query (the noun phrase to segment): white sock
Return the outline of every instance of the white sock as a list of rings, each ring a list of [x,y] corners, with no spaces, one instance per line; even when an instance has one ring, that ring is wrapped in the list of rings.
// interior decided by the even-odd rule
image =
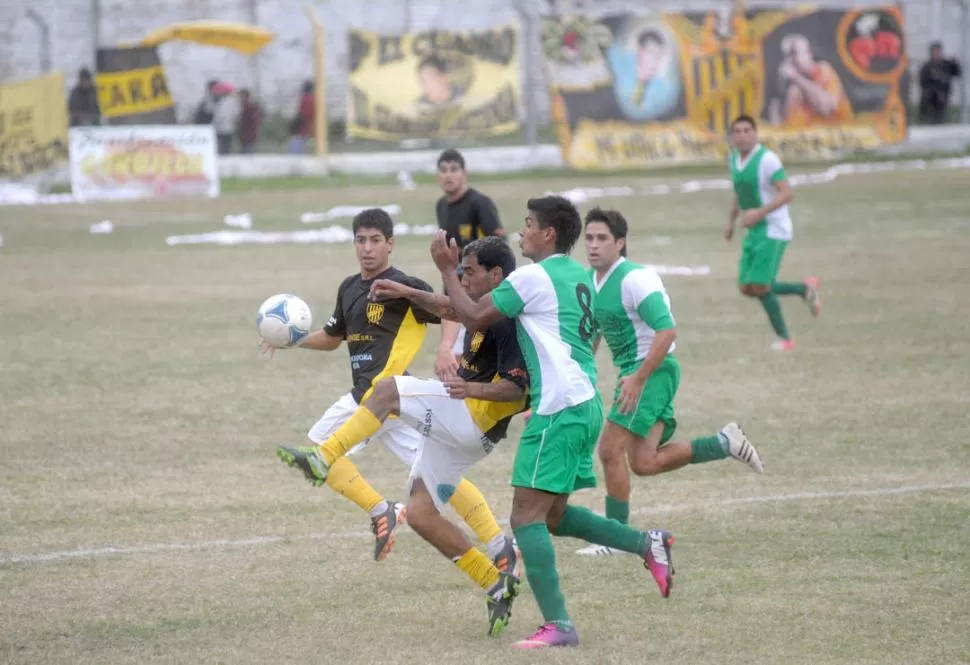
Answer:
[[[384,500],[372,509],[369,513],[370,517],[375,519],[383,514],[388,510],[389,506],[386,500]]]
[[[487,548],[490,558],[494,559],[504,549],[506,538],[504,534],[501,533],[496,536],[487,543]]]

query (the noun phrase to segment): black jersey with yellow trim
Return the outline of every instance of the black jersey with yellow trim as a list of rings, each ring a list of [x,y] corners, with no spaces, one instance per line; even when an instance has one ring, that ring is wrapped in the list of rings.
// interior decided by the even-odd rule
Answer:
[[[389,268],[371,279],[364,280],[359,273],[346,278],[339,287],[334,311],[324,328],[326,334],[346,340],[350,359],[353,386],[350,394],[359,403],[369,394],[373,385],[384,378],[404,374],[424,341],[428,323],[439,323],[439,317],[412,305],[407,299],[397,299],[375,302],[370,300],[370,288],[375,279],[385,279],[401,283],[423,291],[432,292],[431,286],[422,280],[408,275],[394,267]]]
[[[504,236],[504,230],[495,204],[489,197],[473,188],[469,188],[456,202],[441,196],[436,205],[436,215],[439,228],[446,231],[449,241],[454,239],[461,249],[474,240],[488,236]]]
[[[505,438],[510,417],[527,410],[529,402],[528,391],[529,379],[524,358],[519,345],[514,320],[503,319],[482,331],[468,331],[465,336],[463,351],[458,370],[458,377],[468,382],[488,383],[506,379],[524,389],[521,399],[511,402],[495,402],[471,398],[465,400],[471,415],[476,424],[490,441],[497,442]]]

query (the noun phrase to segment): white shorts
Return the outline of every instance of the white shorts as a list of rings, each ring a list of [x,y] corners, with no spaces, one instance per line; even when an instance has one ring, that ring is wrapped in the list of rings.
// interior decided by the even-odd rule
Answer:
[[[399,418],[388,418],[375,435],[369,439],[357,445],[349,451],[347,455],[354,455],[362,449],[372,440],[379,440],[406,465],[413,466],[418,457],[418,452],[422,445],[423,436],[414,428],[406,424]],[[307,435],[309,439],[315,443],[320,444],[327,440],[333,433],[351,417],[358,407],[357,401],[348,392],[335,402],[311,428]]]
[[[409,491],[414,479],[419,478],[424,482],[436,505],[440,507],[447,504],[466,472],[491,452],[495,444],[487,439],[473,419],[465,401],[451,398],[441,381],[421,379],[408,376],[395,376],[400,399],[400,420],[416,428],[425,440],[412,467],[409,482]]]
[[[462,356],[464,349],[464,342],[467,330],[464,326],[460,326],[456,341],[452,348],[452,353],[457,356]]]

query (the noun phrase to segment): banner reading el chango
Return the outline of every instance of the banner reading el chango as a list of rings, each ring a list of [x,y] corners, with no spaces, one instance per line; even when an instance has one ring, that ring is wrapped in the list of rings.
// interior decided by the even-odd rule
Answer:
[[[381,140],[396,140],[408,138],[467,137],[505,134],[518,130],[521,93],[520,57],[519,52],[520,32],[516,24],[482,31],[432,31],[417,34],[389,35],[354,30],[348,33],[350,62],[347,108],[347,133],[353,136]]]
[[[752,10],[727,6],[720,12],[645,15],[620,14],[593,19],[563,17],[543,20],[542,37],[552,98],[552,113],[566,162],[574,168],[599,170],[681,162],[725,159],[730,121],[744,112],[756,118],[763,142],[788,157],[823,157],[903,141],[907,132],[906,97],[909,70],[903,42],[904,20],[897,7],[836,10],[807,7]]]

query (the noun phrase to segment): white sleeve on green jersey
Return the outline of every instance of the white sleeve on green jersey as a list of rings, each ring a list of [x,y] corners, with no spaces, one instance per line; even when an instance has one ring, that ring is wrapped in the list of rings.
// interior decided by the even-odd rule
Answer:
[[[759,182],[763,184],[766,183],[775,183],[787,177],[782,163],[778,155],[774,152],[770,150],[766,150],[760,161],[759,168]]]
[[[512,318],[524,313],[531,314],[555,309],[555,292],[544,269],[537,264],[530,264],[516,269],[497,287],[491,293],[493,302],[499,312],[508,318]]]
[[[625,311],[629,313],[634,313],[652,328],[657,329],[663,329],[675,327],[675,323],[670,308],[670,300],[660,277],[653,268],[645,267],[631,271],[626,275],[621,285],[621,295]],[[661,328],[655,328],[655,324],[660,324]]]

